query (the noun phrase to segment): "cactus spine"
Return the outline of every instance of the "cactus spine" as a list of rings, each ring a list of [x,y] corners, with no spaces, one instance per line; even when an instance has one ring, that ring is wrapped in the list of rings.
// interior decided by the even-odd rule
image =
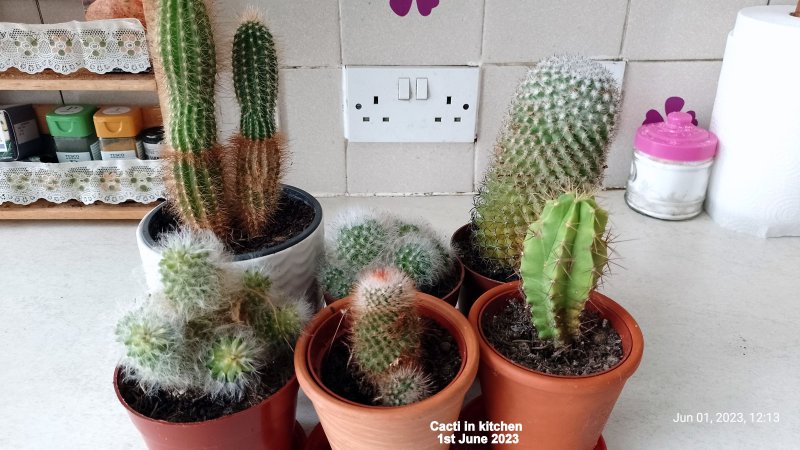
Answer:
[[[183,225],[195,230],[209,229],[222,239],[231,240],[256,237],[262,233],[277,209],[281,193],[280,183],[285,152],[284,139],[276,131],[275,111],[278,87],[278,64],[272,36],[256,14],[249,14],[235,34],[232,54],[235,91],[242,110],[240,131],[225,145],[218,143],[214,96],[216,79],[216,56],[212,27],[203,0],[160,0],[158,12],[158,41],[164,75],[168,114],[166,124],[168,140],[172,150],[168,159],[171,165],[169,189],[173,208]]]
[[[475,243],[481,256],[503,271],[517,270],[527,227],[539,217],[546,199],[555,197],[566,190],[573,189],[590,192],[601,185],[609,144],[616,130],[620,93],[612,74],[598,63],[580,57],[552,57],[542,61],[531,70],[518,89],[494,150],[494,159],[476,196],[472,222],[475,229]]]
[[[305,301],[289,301],[273,289],[268,275],[255,271],[237,272],[223,264],[231,258],[223,250],[223,244],[210,231],[198,232],[182,231],[163,239],[163,258],[161,265],[163,291],[152,294],[143,305],[124,316],[117,325],[117,340],[126,350],[121,364],[125,377],[135,380],[149,395],[166,391],[175,396],[222,397],[229,399],[243,399],[259,383],[261,370],[269,370],[279,354],[291,352],[294,343],[309,315]]]
[[[241,106],[240,135],[233,138],[231,147],[235,151],[236,179],[226,183],[234,191],[232,200],[237,202],[237,213],[248,236],[256,236],[262,231],[274,214],[281,192],[279,180],[281,176],[284,145],[282,137],[276,134],[275,112],[278,92],[278,63],[272,35],[267,28],[256,16],[245,20],[238,28],[233,42],[233,71],[236,96]]]
[[[591,292],[596,286],[608,262],[608,251],[605,231],[608,219],[607,213],[596,204],[594,197],[578,194],[568,193],[546,203],[540,219],[532,224],[525,242],[520,271],[525,296],[531,310],[532,320],[540,338],[554,340],[557,346],[568,344],[580,333],[580,315]]]
[[[351,342],[353,359],[367,381],[376,388],[378,394],[376,400],[387,406],[398,406],[418,401],[428,396],[430,391],[428,379],[423,373],[419,361],[421,346],[421,324],[414,305],[415,291],[411,282],[399,269],[389,267],[376,269],[365,274],[360,278],[354,292],[353,311],[354,315]]]

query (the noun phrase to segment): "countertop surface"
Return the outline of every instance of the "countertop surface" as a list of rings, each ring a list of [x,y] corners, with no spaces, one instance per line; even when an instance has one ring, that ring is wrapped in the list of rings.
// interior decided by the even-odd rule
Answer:
[[[625,206],[622,190],[603,193],[601,203],[610,210],[616,252],[612,271],[599,290],[627,308],[643,329],[646,347],[640,368],[627,383],[604,432],[609,449],[797,449],[800,438],[800,352],[795,348],[800,331],[800,238],[765,240],[720,229],[705,215],[686,222],[665,222],[639,215]],[[143,442],[114,396],[111,374],[119,355],[112,336],[115,322],[130,301],[145,291],[135,239],[136,222],[21,222],[0,222],[0,333],[0,449],[84,448],[89,449],[144,448]],[[327,219],[351,204],[374,207],[430,220],[445,238],[468,220],[472,196],[452,197],[356,197],[320,199]],[[717,413],[742,414],[746,423],[675,423],[677,415],[696,417],[699,412],[717,420]],[[308,432],[318,422],[309,401],[301,393],[297,417]],[[752,419],[771,412],[773,423],[754,423]]]

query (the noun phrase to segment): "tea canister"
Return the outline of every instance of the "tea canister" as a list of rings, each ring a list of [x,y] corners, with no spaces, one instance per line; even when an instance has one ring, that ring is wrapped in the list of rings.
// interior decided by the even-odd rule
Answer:
[[[113,106],[102,108],[94,114],[94,122],[100,141],[102,160],[130,159],[145,159],[144,149],[141,142],[137,137],[142,129],[142,113],[140,107]]]
[[[694,217],[701,213],[704,202],[713,160],[717,150],[718,140],[714,134],[692,124],[693,118],[690,114],[682,112],[672,112],[667,117],[666,122],[654,123],[641,126],[637,132],[634,144],[634,154],[625,197],[627,204],[633,209],[646,215],[665,220],[682,220]]]

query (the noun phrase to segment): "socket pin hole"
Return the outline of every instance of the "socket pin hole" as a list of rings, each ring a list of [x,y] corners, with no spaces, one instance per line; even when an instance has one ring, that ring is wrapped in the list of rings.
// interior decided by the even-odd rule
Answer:
[[[446,104],[448,104],[448,105],[452,104],[452,97],[450,96],[449,95],[446,99]]]
[[[383,117],[383,122],[389,122],[390,120],[390,118],[388,117]]]
[[[373,103],[377,105],[378,103],[379,105],[379,98],[378,96],[374,96],[373,99]]]
[[[438,122],[442,122],[442,118],[440,117],[435,117],[434,121],[438,123]]]
[[[470,106],[469,104],[464,104],[463,107],[464,110],[468,110]]]
[[[355,106],[355,107],[357,110],[361,110],[362,109],[362,105],[361,103],[357,103]]]
[[[362,120],[364,122],[369,122],[370,120],[370,118],[368,117],[363,117]]]
[[[455,117],[454,120],[454,122],[461,122],[461,117]]]

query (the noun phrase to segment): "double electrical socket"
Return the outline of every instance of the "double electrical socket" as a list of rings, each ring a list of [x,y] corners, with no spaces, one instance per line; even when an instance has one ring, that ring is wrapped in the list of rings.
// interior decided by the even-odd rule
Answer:
[[[347,66],[344,70],[345,137],[353,142],[474,142],[476,135],[479,83],[479,67],[361,67]]]

